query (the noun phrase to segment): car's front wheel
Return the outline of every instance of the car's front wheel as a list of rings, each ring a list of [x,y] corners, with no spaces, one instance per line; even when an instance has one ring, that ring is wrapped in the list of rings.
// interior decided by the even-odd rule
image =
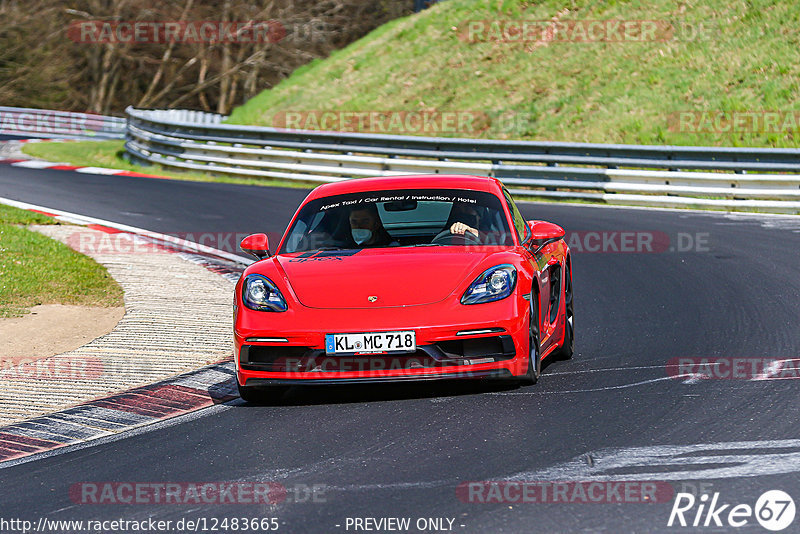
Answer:
[[[531,292],[531,299],[529,329],[529,355],[527,372],[520,381],[522,385],[532,385],[536,383],[541,373],[540,339],[538,295],[534,292]]]
[[[555,360],[568,360],[572,358],[574,351],[574,316],[573,293],[571,266],[568,266],[566,273],[564,294],[565,310],[565,330],[564,339],[562,344],[553,354]]]

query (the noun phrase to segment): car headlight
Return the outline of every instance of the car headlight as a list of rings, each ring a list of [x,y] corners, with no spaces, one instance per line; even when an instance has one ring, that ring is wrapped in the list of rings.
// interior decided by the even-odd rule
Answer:
[[[286,311],[288,307],[285,299],[273,282],[264,276],[253,274],[246,277],[243,283],[242,290],[242,299],[245,306],[251,309],[259,311],[267,311],[282,312]]]
[[[461,299],[461,303],[466,305],[491,302],[503,299],[509,296],[515,287],[517,279],[517,272],[515,266],[508,264],[502,264],[486,270],[472,283],[464,294]]]

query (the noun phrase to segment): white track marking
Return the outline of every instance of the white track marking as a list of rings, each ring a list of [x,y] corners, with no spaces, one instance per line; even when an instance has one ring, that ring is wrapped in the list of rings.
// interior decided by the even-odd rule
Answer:
[[[697,383],[702,380],[710,378],[709,376],[701,373],[691,373],[687,375],[681,375],[689,377],[681,383],[686,384],[693,384]]]
[[[624,371],[637,370],[660,369],[665,369],[669,366],[663,365],[653,365],[651,366],[639,366],[627,367],[605,368],[584,370],[564,371],[548,373],[543,376],[550,376],[567,375],[578,374],[595,373],[611,371]]]
[[[800,358],[796,358],[792,359],[787,359],[777,360],[773,362],[760,373],[751,379],[751,381],[773,380],[784,379],[792,379],[797,377],[776,377],[776,375],[786,371],[798,370],[798,366],[790,367],[785,367],[786,364],[790,362],[800,362]]]
[[[82,167],[80,168],[74,169],[75,172],[88,174],[115,175],[125,171],[118,169],[114,169],[95,167]]]
[[[45,169],[50,167],[64,165],[69,165],[66,163],[59,163],[47,161],[35,160],[28,160],[12,163],[11,165],[16,167],[20,167],[38,169]]]
[[[564,394],[592,392],[596,392],[614,390],[629,388],[664,381],[674,380],[683,377],[688,377],[691,375],[676,375],[675,377],[669,376],[652,379],[633,383],[613,386],[608,386],[596,388],[573,390],[539,391],[533,391],[497,392],[487,393],[490,395],[541,395]]]
[[[585,454],[549,468],[517,473],[505,479],[510,480],[568,481],[575,480],[681,480],[750,477],[800,472],[800,439],[748,441],[684,445],[668,445],[605,449],[590,453],[592,466],[588,465]]]

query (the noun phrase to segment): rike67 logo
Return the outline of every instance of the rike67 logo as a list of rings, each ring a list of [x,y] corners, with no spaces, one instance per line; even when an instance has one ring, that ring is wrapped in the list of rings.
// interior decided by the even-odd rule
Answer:
[[[726,526],[738,528],[748,525],[754,518],[763,528],[773,531],[782,531],[793,523],[796,511],[795,504],[791,496],[780,490],[771,490],[762,494],[757,500],[754,507],[748,504],[739,504],[735,505],[721,502],[719,492],[715,492],[711,498],[708,494],[703,494],[697,497],[690,493],[678,493],[670,514],[667,526],[698,527],[722,527]]]

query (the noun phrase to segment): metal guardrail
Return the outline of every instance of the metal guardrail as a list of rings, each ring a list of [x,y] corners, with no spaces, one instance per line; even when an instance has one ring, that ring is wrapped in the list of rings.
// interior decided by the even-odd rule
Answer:
[[[107,139],[124,138],[126,129],[126,118],[83,113],[22,108],[0,106],[0,134],[30,137],[51,138]]]
[[[800,214],[800,149],[780,149],[630,145],[483,140],[293,130],[223,124],[221,115],[183,110],[142,110],[128,108],[126,151],[132,160],[173,168],[231,175],[323,182],[366,176],[388,176],[415,173],[488,175],[502,180],[516,196],[597,200],[614,204],[675,207],[753,208],[762,211]]]

